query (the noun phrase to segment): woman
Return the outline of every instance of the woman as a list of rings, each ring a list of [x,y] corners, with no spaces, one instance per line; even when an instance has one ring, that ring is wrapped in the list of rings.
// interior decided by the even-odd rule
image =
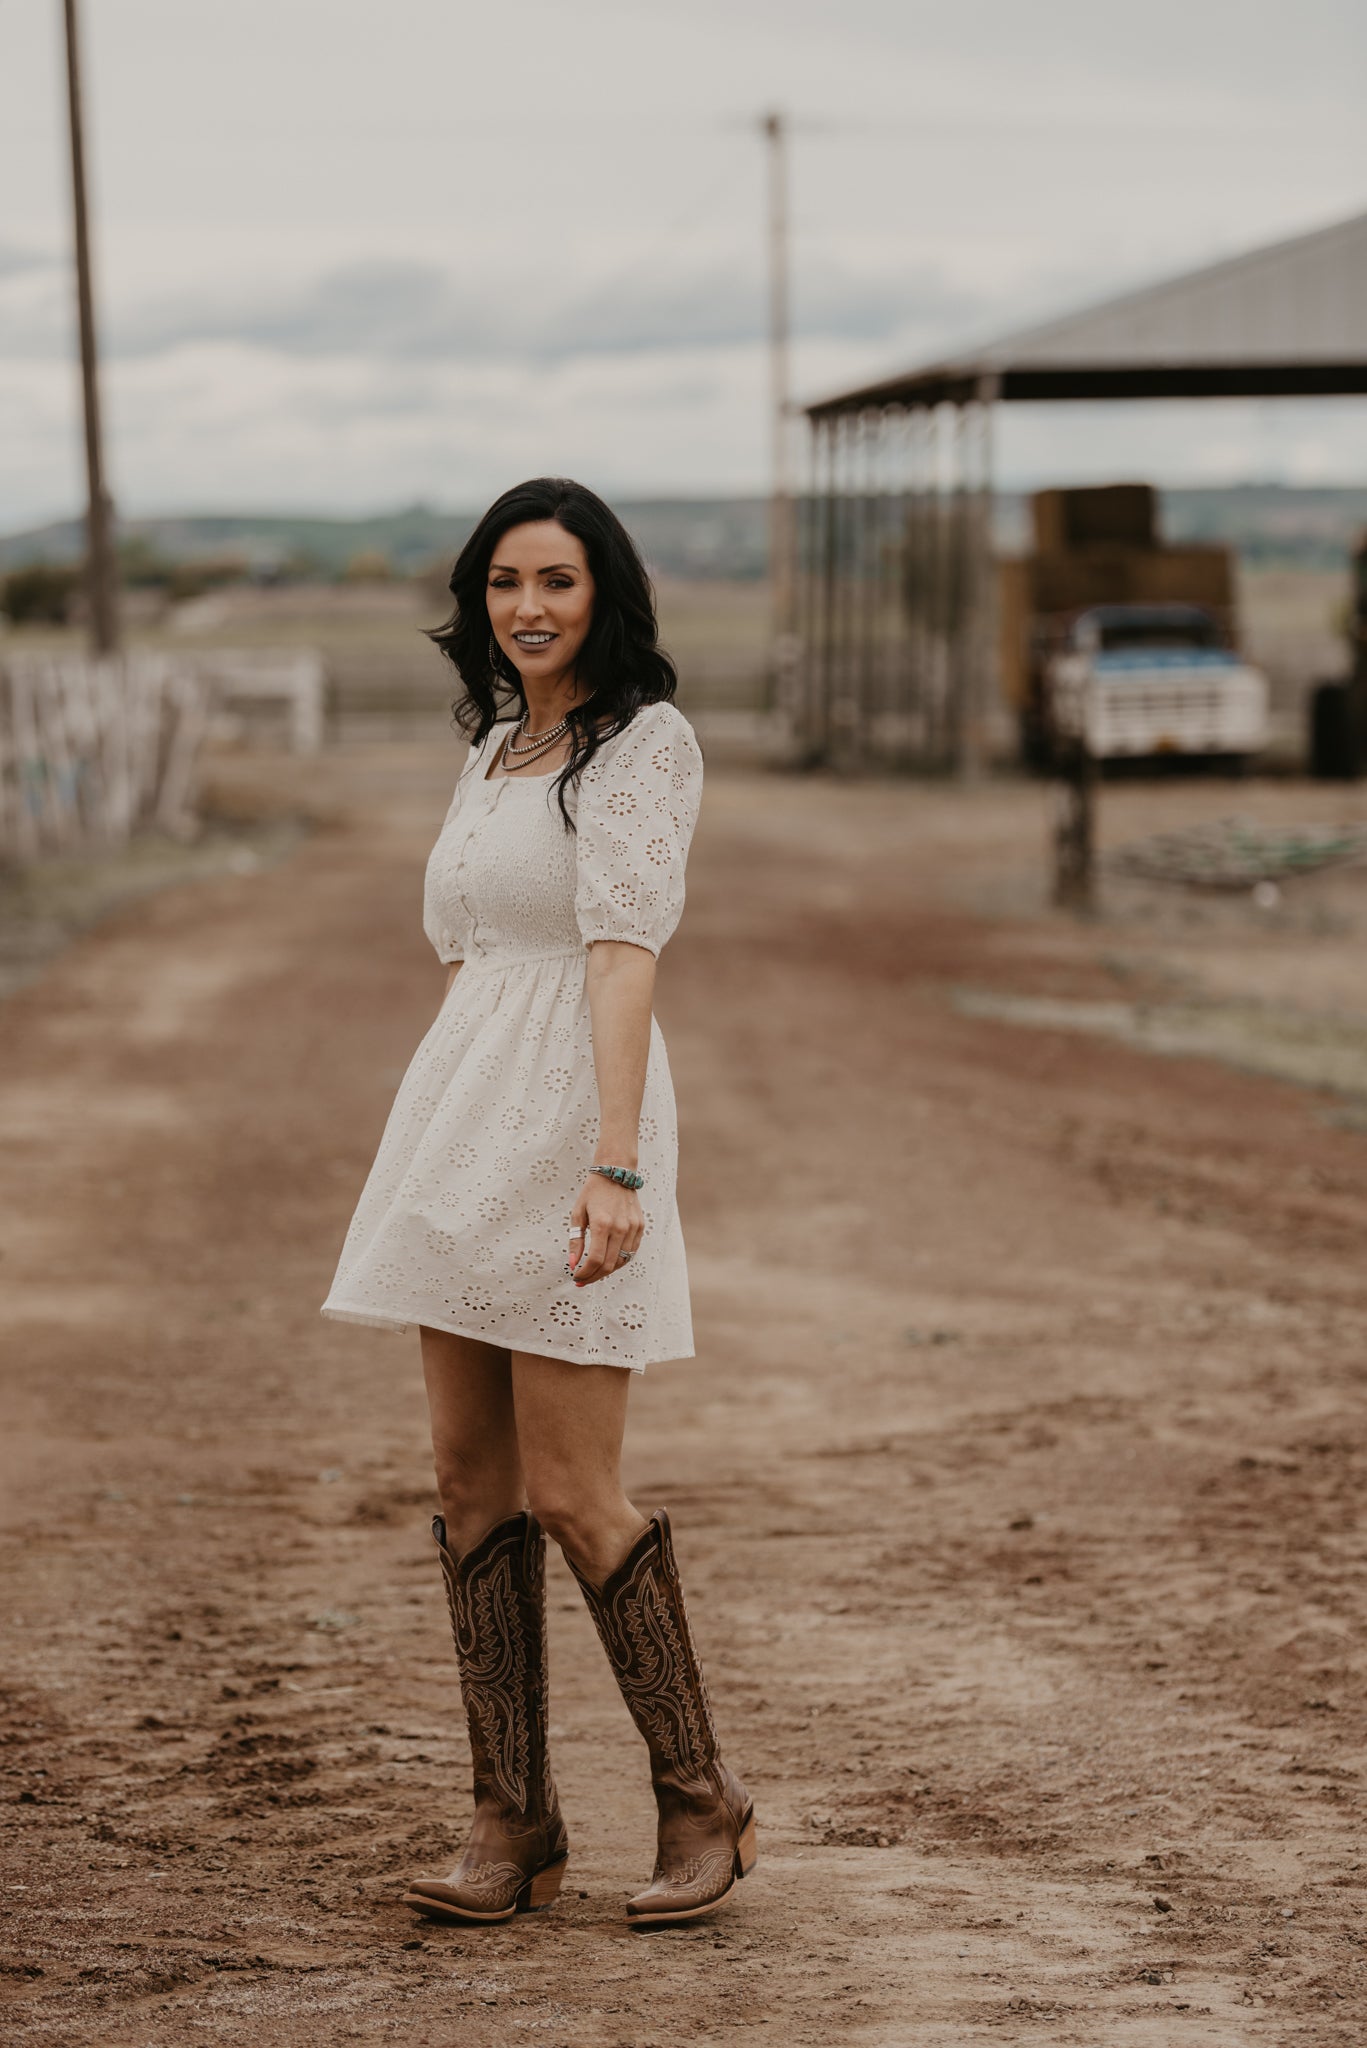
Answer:
[[[673,706],[674,667],[658,646],[650,585],[628,534],[599,498],[573,482],[542,478],[507,491],[476,526],[451,575],[454,617],[433,637],[458,670],[465,693],[455,712],[472,745],[427,870],[424,929],[449,971],[444,1004],[403,1080],[323,1313],[397,1329],[419,1323],[441,1512],[433,1523],[449,1604],[474,1765],[475,1816],[462,1856],[447,1877],[413,1879],[404,1901],[425,1915],[486,1923],[547,1904],[559,1893],[568,1847],[548,1758],[543,1530],[557,1540],[578,1580],[630,1712],[647,1743],[660,1823],[654,1880],[626,1908],[634,1928],[658,1927],[710,1913],[755,1862],[754,1811],[741,1783],[722,1762],[663,1508],[646,1521],[622,1491],[619,1464],[630,1378],[652,1361],[693,1356],[686,1269],[674,1194],[677,1148],[671,1078],[652,1006],[656,956],[678,922],[703,770],[691,729]]]

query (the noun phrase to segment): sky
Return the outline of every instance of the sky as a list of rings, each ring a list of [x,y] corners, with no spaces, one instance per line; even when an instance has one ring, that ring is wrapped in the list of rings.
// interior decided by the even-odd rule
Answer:
[[[1145,0],[954,0],[520,0],[515,8],[431,0],[82,0],[110,482],[123,512],[374,511],[416,501],[471,508],[528,473],[570,473],[615,497],[762,491],[768,476],[763,110],[778,107],[790,121],[795,396],[813,397],[1151,279],[1367,209],[1367,11],[1358,0]],[[83,492],[59,0],[4,0],[0,24],[0,530],[71,514]],[[1009,485],[1139,474],[1167,484],[1241,481],[1360,482],[1367,474],[1367,404],[1003,408],[998,472]]]

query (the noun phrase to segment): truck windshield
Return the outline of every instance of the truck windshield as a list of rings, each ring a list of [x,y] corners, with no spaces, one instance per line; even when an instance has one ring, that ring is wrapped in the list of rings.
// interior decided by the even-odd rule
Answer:
[[[1086,623],[1092,627],[1093,644],[1104,652],[1147,649],[1170,649],[1219,648],[1222,644],[1218,623],[1212,615],[1197,607],[1154,607],[1102,609],[1089,614]]]

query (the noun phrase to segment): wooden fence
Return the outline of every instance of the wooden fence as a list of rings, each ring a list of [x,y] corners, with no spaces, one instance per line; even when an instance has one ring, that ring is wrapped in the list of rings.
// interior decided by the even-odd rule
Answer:
[[[212,684],[217,709],[249,715],[255,707],[270,705],[277,716],[283,712],[291,751],[312,755],[320,750],[324,741],[327,712],[327,676],[323,657],[316,648],[210,648],[196,651],[192,658],[196,671]]]
[[[0,858],[22,863],[47,855],[121,846],[138,829],[151,826],[180,837],[196,830],[195,786],[198,757],[214,705],[212,679],[168,655],[141,653],[99,661],[70,655],[23,655],[0,659]]]

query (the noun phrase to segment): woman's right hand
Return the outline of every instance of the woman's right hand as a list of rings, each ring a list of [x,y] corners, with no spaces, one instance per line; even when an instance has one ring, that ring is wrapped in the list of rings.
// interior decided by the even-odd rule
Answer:
[[[572,1228],[581,1234],[570,1239],[569,1265],[576,1287],[591,1284],[620,1270],[624,1253],[628,1258],[638,1251],[646,1223],[637,1192],[598,1174],[589,1173],[572,1212]]]

